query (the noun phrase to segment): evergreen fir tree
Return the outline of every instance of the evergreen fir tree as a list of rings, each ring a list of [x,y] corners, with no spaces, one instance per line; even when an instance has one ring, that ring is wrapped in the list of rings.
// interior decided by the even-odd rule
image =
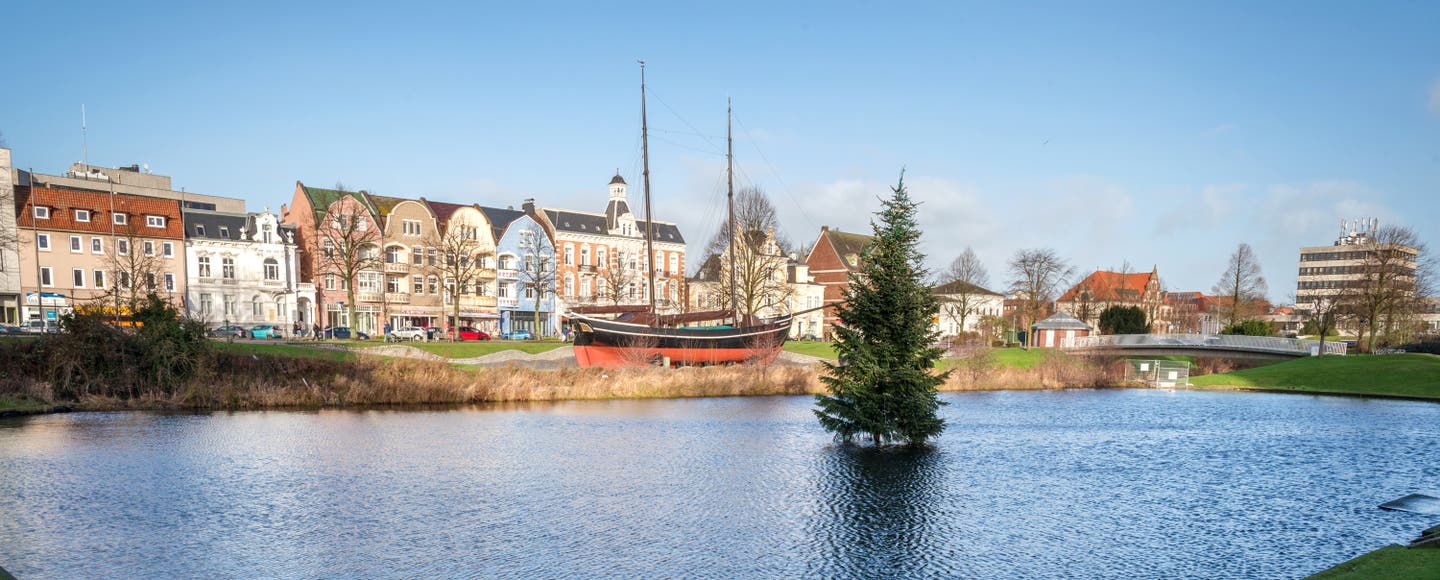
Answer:
[[[822,426],[841,441],[850,442],[868,437],[874,444],[906,443],[918,445],[940,434],[945,422],[936,415],[940,404],[936,390],[949,373],[935,373],[934,364],[943,354],[943,349],[929,347],[938,336],[930,327],[940,305],[924,281],[928,277],[918,245],[921,233],[916,220],[917,207],[904,188],[903,176],[878,214],[879,222],[871,222],[875,238],[863,256],[860,267],[843,295],[846,302],[838,307],[839,324],[835,329],[838,364],[827,363],[827,376],[822,378],[830,395],[818,395],[816,414]]]

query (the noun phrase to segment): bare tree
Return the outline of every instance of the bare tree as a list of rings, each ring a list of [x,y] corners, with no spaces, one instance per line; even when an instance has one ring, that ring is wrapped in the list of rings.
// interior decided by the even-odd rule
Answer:
[[[934,289],[940,301],[940,314],[954,322],[961,333],[965,332],[966,322],[979,311],[981,302],[987,293],[984,287],[989,284],[988,271],[971,247],[967,246],[961,254],[954,259],[940,277],[941,284]]]
[[[349,195],[343,183],[336,183],[336,190],[342,193],[341,197],[330,205],[321,223],[317,225],[317,240],[320,246],[320,265],[323,275],[334,275],[340,279],[346,293],[346,311],[348,323],[354,325],[357,287],[361,273],[381,270],[382,260],[378,245],[381,235],[379,224],[374,222],[370,213],[356,197]]]
[[[729,246],[729,231],[756,232],[774,231],[775,242],[783,255],[792,251],[792,246],[785,237],[779,223],[777,210],[762,189],[755,187],[746,187],[736,192],[734,197],[735,213],[735,225],[731,226],[728,221],[719,228],[706,245],[704,255],[722,255]]]
[[[461,297],[470,289],[479,287],[487,260],[493,258],[493,252],[481,249],[479,238],[479,226],[452,219],[447,225],[443,234],[433,232],[426,237],[425,245],[436,250],[439,255],[437,261],[424,267],[427,272],[442,281],[452,307],[451,318],[447,326],[452,332],[452,337],[459,338],[457,328],[460,324]]]
[[[1026,329],[1037,320],[1045,305],[1052,301],[1057,293],[1074,274],[1074,268],[1051,248],[1019,249],[1008,263],[1010,274],[1010,289],[1022,302],[1020,311],[1022,327]],[[1027,335],[1027,342],[1033,342],[1033,337]]]
[[[627,298],[625,293],[632,283],[638,283],[640,277],[637,269],[633,263],[627,263],[624,251],[617,249],[606,256],[607,264],[601,264],[605,268],[598,273],[597,279],[605,284],[604,288],[597,288],[596,295],[597,300],[607,301],[613,305],[622,305]]]
[[[755,316],[768,309],[773,310],[786,306],[793,290],[786,280],[788,259],[771,230],[737,232],[733,264],[734,280],[733,292],[731,285],[732,261],[728,250],[720,254],[719,278],[716,295],[719,303],[728,307],[733,304],[738,310],[737,315],[745,319]]]
[[[1355,323],[1361,343],[1367,351],[1374,351],[1381,333],[1408,335],[1409,328],[1423,309],[1431,274],[1431,262],[1423,258],[1428,248],[1413,229],[1401,226],[1384,226],[1375,231],[1366,243],[1359,246],[1362,257],[1359,264],[1349,266],[1352,276],[1339,291],[1339,300],[1348,318]]]
[[[1340,319],[1345,314],[1341,299],[1335,295],[1319,295],[1314,297],[1308,309],[1310,324],[1320,337],[1318,356],[1325,356],[1325,337],[1331,331],[1337,329]]]
[[[1252,248],[1246,243],[1240,243],[1227,262],[1226,269],[1213,289],[1220,299],[1220,313],[1227,326],[1232,326],[1250,315],[1257,314],[1258,306],[1265,298],[1268,288],[1258,260]]]
[[[131,220],[125,224],[116,226],[112,250],[105,255],[105,261],[113,277],[109,289],[97,299],[113,306],[117,317],[122,304],[133,314],[148,294],[157,293],[166,264],[162,249],[162,241],[144,238],[138,234],[136,224]]]
[[[547,295],[553,295],[556,277],[555,258],[554,247],[547,234],[541,226],[532,222],[520,230],[521,267],[516,270],[521,283],[521,287],[532,291],[534,320],[537,338],[545,333],[540,320],[541,304]]]

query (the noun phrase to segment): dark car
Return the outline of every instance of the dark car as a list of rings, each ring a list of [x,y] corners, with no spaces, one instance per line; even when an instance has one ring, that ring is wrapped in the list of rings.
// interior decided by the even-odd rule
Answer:
[[[490,334],[473,327],[463,326],[458,328],[458,340],[463,341],[482,341],[491,339]]]
[[[426,340],[437,340],[442,336],[443,332],[441,328],[434,326],[424,328]]]
[[[361,340],[366,340],[371,339],[369,335],[363,332],[358,331],[354,331],[349,327],[333,327],[325,330],[323,334],[324,338],[335,339],[346,339],[357,338]]]
[[[241,326],[235,325],[228,325],[215,328],[209,331],[210,336],[215,337],[234,337],[239,338],[244,337],[248,334],[248,330]]]

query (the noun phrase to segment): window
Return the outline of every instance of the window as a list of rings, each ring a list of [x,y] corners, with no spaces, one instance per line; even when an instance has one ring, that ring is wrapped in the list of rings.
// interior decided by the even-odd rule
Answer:
[[[272,281],[279,281],[279,268],[278,261],[273,258],[266,258],[263,263],[264,273],[265,280]]]
[[[72,270],[72,284],[74,288],[85,288],[85,270],[77,268]]]
[[[222,225],[219,229],[220,237],[224,239],[230,239],[230,233],[228,227]]]
[[[603,278],[596,281],[596,297],[606,297],[606,283]]]
[[[672,253],[669,258],[669,275],[676,275],[679,271],[679,254]]]
[[[78,222],[85,222],[87,223],[91,221],[91,211],[82,209],[76,209],[75,212],[75,220]]]
[[[202,256],[197,259],[198,265],[198,275],[202,278],[207,278],[211,277],[211,261],[209,256]]]
[[[50,251],[50,239],[48,234],[37,234],[37,243],[38,249],[45,251]]]
[[[230,257],[222,257],[222,278],[229,280],[235,280],[235,270],[234,259]]]
[[[574,296],[574,280],[573,275],[567,273],[565,278],[564,285],[564,295],[569,296]]]
[[[129,240],[125,239],[117,239],[116,244],[117,254],[124,256],[129,254],[130,250]]]
[[[418,220],[402,220],[402,230],[404,235],[413,236],[417,236],[421,235],[421,222]]]
[[[564,248],[564,265],[570,265],[574,263],[573,258],[573,254],[574,254],[572,246],[567,244]]]
[[[336,276],[333,274],[326,274],[325,281],[325,290],[336,290]]]
[[[582,278],[580,282],[580,296],[583,298],[588,298],[590,294],[590,283],[588,279],[584,279]]]
[[[165,227],[166,218],[163,216],[146,216],[146,227],[161,228]]]
[[[386,248],[385,255],[385,262],[389,264],[400,263],[401,248],[398,246],[390,246]]]
[[[118,225],[125,225],[128,223],[127,214],[121,213],[114,213],[112,216],[112,220],[113,224]]]
[[[162,242],[162,256],[169,258],[174,256],[174,250],[172,242]]]
[[[529,299],[534,298],[534,290],[533,286],[526,285],[524,291],[524,298]]]
[[[427,279],[427,285],[428,293],[433,295],[439,293],[438,288],[438,278],[435,276],[429,276]]]
[[[401,277],[393,275],[388,275],[386,278],[386,293],[396,293],[401,292],[402,282]]]
[[[149,240],[142,241],[143,252],[145,256],[154,256],[154,242]]]
[[[580,266],[590,266],[590,251],[588,247],[582,246],[580,253]]]
[[[333,241],[328,239],[323,241],[323,249],[322,253],[325,258],[333,258],[335,254],[335,245]]]
[[[146,273],[145,276],[146,288],[152,291],[156,289],[157,279],[155,273]]]
[[[412,253],[412,265],[423,265],[423,259],[424,253],[423,248],[418,246],[413,248]]]
[[[355,216],[355,229],[358,231],[365,231],[367,227],[367,221],[364,215]]]
[[[102,289],[106,288],[105,272],[102,270],[93,270],[93,277],[94,287],[98,289]]]
[[[263,310],[262,303],[259,296],[252,296],[251,303],[252,316],[257,320],[263,315]]]
[[[602,247],[597,250],[597,256],[596,265],[600,267],[608,267],[608,263],[606,262],[607,254],[606,248]]]
[[[70,251],[73,253],[79,253],[83,251],[82,244],[82,238],[79,236],[70,236]]]
[[[213,299],[210,294],[202,293],[199,297],[199,309],[202,316],[207,316],[211,313]]]
[[[102,238],[92,237],[91,240],[91,250],[93,254],[104,254],[103,246],[103,242]]]
[[[427,265],[432,266],[432,267],[437,265],[437,259],[438,253],[435,248],[431,248],[427,250]]]
[[[205,234],[205,228],[203,224],[197,224],[195,227],[195,235],[202,238]]]
[[[168,272],[164,274],[164,282],[166,291],[170,292],[174,292],[176,290],[175,275]]]
[[[50,219],[50,208],[43,206],[34,206],[33,211],[34,217],[37,219]]]
[[[363,292],[380,292],[382,283],[380,273],[376,272],[360,272],[358,276],[357,285],[359,290]]]
[[[234,295],[227,294],[222,296],[223,304],[223,312],[226,317],[230,317],[235,315],[235,299]]]
[[[53,274],[52,267],[40,267],[40,282],[41,286],[47,286],[45,287],[53,286]]]
[[[122,288],[129,289],[132,287],[130,273],[122,270],[117,273],[119,282],[118,285]]]
[[[505,298],[509,297],[510,291],[510,285],[501,283],[503,284],[497,284],[497,297],[501,298]]]

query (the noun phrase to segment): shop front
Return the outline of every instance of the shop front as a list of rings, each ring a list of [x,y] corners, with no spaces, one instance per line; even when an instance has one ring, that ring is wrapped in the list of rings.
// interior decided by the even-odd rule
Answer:
[[[70,312],[72,308],[70,301],[64,294],[47,292],[43,293],[25,292],[24,306],[21,310],[21,317],[23,321],[38,320],[57,321],[63,315]]]

